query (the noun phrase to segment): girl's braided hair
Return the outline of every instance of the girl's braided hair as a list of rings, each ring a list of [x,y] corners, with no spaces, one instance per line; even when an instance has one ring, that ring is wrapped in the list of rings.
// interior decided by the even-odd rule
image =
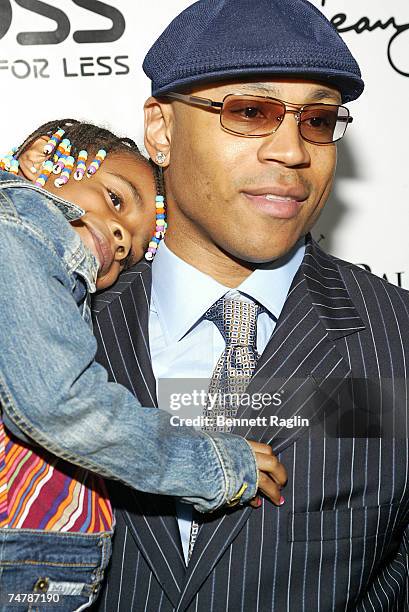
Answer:
[[[31,133],[19,147],[15,155],[17,159],[23,153],[39,138],[43,136],[51,136],[60,128],[65,131],[64,138],[68,138],[71,142],[72,147],[70,153],[75,159],[81,150],[87,150],[95,153],[100,149],[105,149],[108,154],[113,153],[121,153],[132,155],[138,160],[149,165],[152,169],[154,174],[157,193],[159,195],[164,194],[164,189],[162,173],[158,167],[150,160],[144,157],[135,142],[129,138],[119,137],[109,130],[91,123],[79,121],[74,119],[67,118],[50,121],[38,127],[35,131]]]

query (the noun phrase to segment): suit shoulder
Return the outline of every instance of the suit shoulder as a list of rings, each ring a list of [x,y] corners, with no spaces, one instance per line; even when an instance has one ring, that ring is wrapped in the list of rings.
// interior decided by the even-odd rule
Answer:
[[[391,283],[385,279],[378,276],[366,269],[362,267],[334,256],[329,256],[338,268],[345,281],[349,285],[352,280],[362,288],[369,285],[372,286],[375,291],[383,291],[391,295],[399,295],[402,300],[409,305],[409,291]]]
[[[150,286],[151,280],[150,269],[151,265],[147,262],[141,261],[131,268],[121,273],[114,285],[105,290],[99,292],[94,295],[92,299],[92,311],[94,316],[99,316],[97,315],[117,301],[122,299],[132,289],[137,287],[137,290],[145,293],[146,300],[150,301]]]
[[[324,281],[331,280],[332,284],[337,279],[336,290],[342,285],[346,290],[348,297],[361,319],[370,326],[375,325],[380,329],[387,325],[395,328],[397,323],[400,329],[405,331],[405,335],[409,334],[409,292],[388,282],[357,265],[328,254],[315,244],[313,254],[315,260],[314,266],[320,268]],[[335,292],[331,299],[338,300]],[[337,306],[334,301],[333,307]]]

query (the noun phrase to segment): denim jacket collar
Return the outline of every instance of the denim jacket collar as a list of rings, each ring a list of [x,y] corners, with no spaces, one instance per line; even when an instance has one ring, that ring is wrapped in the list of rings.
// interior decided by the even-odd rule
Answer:
[[[96,282],[99,265],[95,257],[91,251],[84,246],[78,234],[71,230],[64,239],[64,242],[67,247],[64,252],[63,259],[70,273],[76,272],[84,279],[90,292],[94,293],[96,290]],[[0,171],[0,183],[2,188],[11,187],[21,187],[41,193],[41,195],[46,197],[63,215],[66,220],[70,223],[83,217],[85,212],[81,207],[41,188],[23,178],[11,175],[10,173]]]

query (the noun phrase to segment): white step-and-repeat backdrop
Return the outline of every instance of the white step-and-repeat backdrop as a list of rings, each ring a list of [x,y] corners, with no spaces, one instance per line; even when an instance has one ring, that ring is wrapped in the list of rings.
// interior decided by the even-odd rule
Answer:
[[[146,51],[167,23],[189,4],[191,0],[113,0],[106,2],[95,0],[48,0],[0,0],[0,50],[1,118],[0,149],[5,150],[16,144],[43,121],[63,116],[93,120],[142,142],[142,105],[149,92],[149,84],[140,67]],[[409,251],[407,238],[409,231],[409,0],[354,0],[314,0],[314,4],[333,22],[359,61],[367,86],[361,99],[350,105],[354,120],[347,137],[339,146],[338,179],[332,196],[314,232],[315,236],[327,250],[341,257],[362,265],[392,282],[409,289]]]

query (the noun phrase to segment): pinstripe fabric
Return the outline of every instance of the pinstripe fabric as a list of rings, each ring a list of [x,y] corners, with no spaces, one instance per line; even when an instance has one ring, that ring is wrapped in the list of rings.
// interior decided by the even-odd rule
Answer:
[[[295,612],[356,610],[372,612],[409,610],[408,450],[407,393],[406,382],[409,359],[409,294],[358,268],[331,257],[310,241],[273,335],[259,361],[249,390],[273,393],[284,388],[283,403],[274,412],[285,419],[296,414],[311,419],[312,424],[326,419],[333,407],[339,410],[342,382],[346,382],[357,405],[366,400],[355,380],[361,377],[377,384],[378,394],[370,393],[370,408],[379,418],[392,412],[400,417],[402,438],[326,437],[313,435],[314,428],[240,427],[234,432],[271,443],[288,470],[289,480],[285,493],[286,504],[279,509],[266,502],[260,510],[240,509],[205,518],[188,569],[184,566],[179,533],[170,500],[132,492],[118,485],[111,491],[117,519],[113,558],[105,590],[95,609],[126,612],[137,611],[223,612],[227,610]],[[150,295],[150,267],[144,262],[122,276],[114,288],[97,297],[94,304],[95,328],[100,347],[99,359],[108,369],[112,378],[135,390],[145,404],[155,406],[154,381],[149,359],[148,314]],[[399,394],[392,383],[384,390],[384,380],[400,380]],[[248,408],[241,406],[237,416],[246,416]]]

